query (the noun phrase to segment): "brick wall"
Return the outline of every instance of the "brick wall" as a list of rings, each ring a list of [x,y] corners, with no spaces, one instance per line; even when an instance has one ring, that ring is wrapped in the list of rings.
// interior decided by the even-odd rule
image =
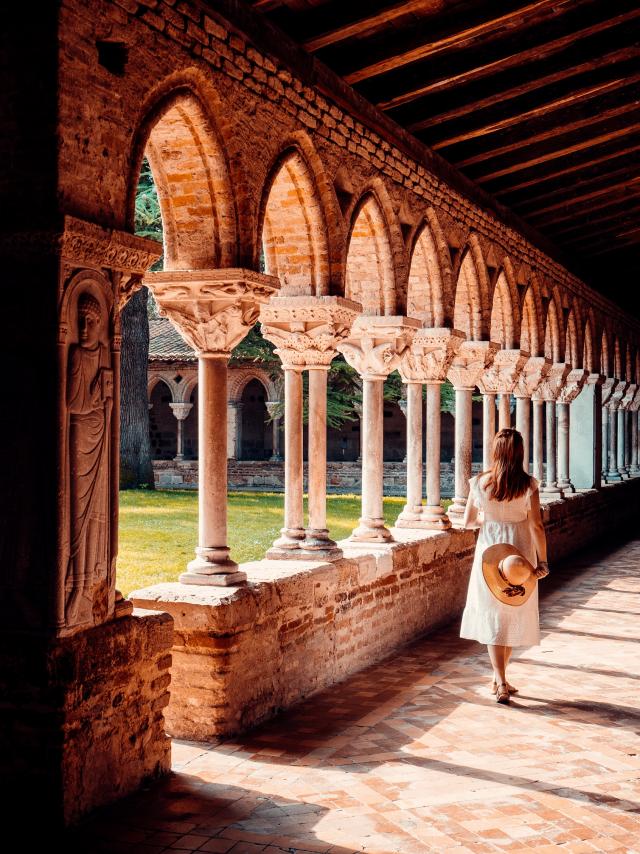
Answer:
[[[37,814],[37,822],[71,823],[94,808],[137,790],[146,780],[170,771],[170,742],[165,733],[164,711],[169,701],[169,691],[173,621],[168,614],[139,611],[55,643],[23,635],[0,634],[0,697],[0,776],[3,780],[1,795],[8,816],[14,808],[21,814],[28,804],[31,817]]]
[[[242,730],[357,670],[388,655],[399,646],[458,617],[463,606],[475,539],[475,533],[457,530],[426,535],[404,530],[396,532],[401,542],[368,554],[366,549],[348,549],[346,558],[332,565],[290,562],[261,561],[244,565],[250,584],[242,589],[198,588],[176,584],[162,584],[131,595],[137,605],[165,609],[174,617],[176,630],[171,702],[167,710],[167,728],[173,736],[205,740]],[[559,558],[613,532],[614,528],[636,523],[640,506],[640,478],[544,505],[544,516],[548,537],[551,568]]]

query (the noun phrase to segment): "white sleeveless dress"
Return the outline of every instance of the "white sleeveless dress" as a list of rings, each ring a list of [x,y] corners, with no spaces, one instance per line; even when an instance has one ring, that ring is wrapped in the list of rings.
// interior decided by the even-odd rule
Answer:
[[[533,477],[528,491],[514,500],[500,502],[489,499],[478,476],[470,478],[470,491],[468,500],[474,503],[483,515],[470,576],[466,604],[463,614],[460,637],[477,640],[482,644],[512,646],[530,646],[539,644],[540,640],[538,605],[538,583],[527,602],[519,606],[505,605],[495,598],[487,586],[482,573],[482,554],[488,546],[498,543],[514,544],[533,565],[537,566],[537,557],[528,516],[531,496],[538,487],[538,481]]]

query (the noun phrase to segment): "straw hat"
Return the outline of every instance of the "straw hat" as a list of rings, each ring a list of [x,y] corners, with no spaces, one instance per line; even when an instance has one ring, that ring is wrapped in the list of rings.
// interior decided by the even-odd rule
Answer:
[[[513,606],[519,606],[525,603],[531,595],[537,582],[533,566],[515,546],[505,543],[500,543],[488,547],[482,554],[482,569],[485,582],[494,596],[502,603]]]

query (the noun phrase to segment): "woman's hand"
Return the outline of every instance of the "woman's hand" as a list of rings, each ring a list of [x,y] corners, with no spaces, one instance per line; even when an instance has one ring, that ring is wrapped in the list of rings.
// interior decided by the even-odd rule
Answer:
[[[550,571],[548,565],[547,561],[539,561],[537,566],[534,570],[534,574],[536,578],[540,579],[548,576]]]

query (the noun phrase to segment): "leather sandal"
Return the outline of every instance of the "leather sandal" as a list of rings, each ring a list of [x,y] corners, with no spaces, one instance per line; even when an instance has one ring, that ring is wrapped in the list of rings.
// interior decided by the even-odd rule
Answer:
[[[508,688],[509,694],[514,694],[518,693],[518,689],[506,682]],[[497,693],[498,685],[495,680],[492,683],[491,690],[493,694]]]
[[[496,702],[503,704],[508,704],[510,701],[510,695],[507,683],[501,683],[497,686],[496,693]]]

